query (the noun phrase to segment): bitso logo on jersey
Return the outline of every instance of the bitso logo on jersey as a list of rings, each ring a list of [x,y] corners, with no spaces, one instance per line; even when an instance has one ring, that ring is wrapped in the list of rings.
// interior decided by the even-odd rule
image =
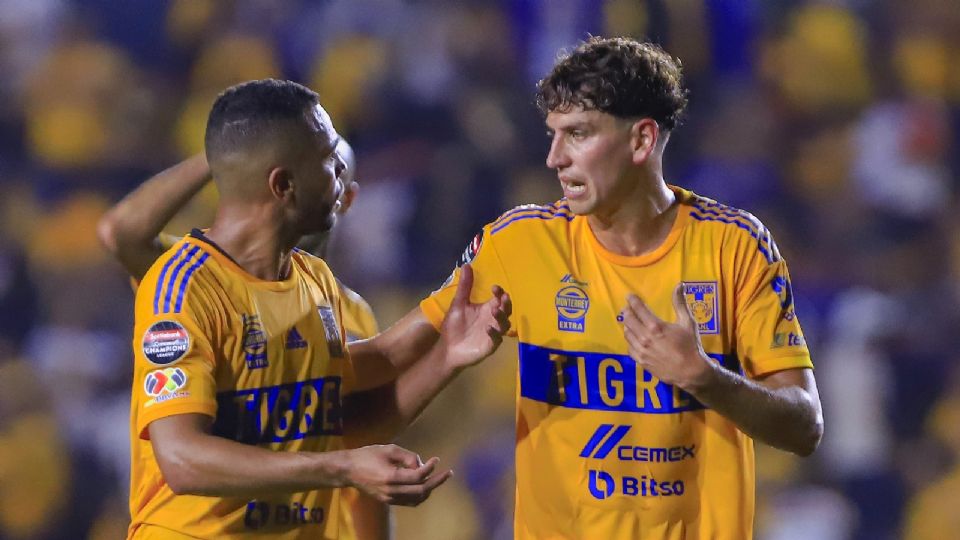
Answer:
[[[142,340],[142,350],[148,361],[156,365],[167,365],[177,361],[188,351],[190,344],[189,334],[182,325],[174,321],[161,321],[151,325],[145,333]]]
[[[698,324],[699,334],[719,334],[719,308],[717,282],[684,282],[684,294],[686,302],[692,313],[695,320]]]
[[[269,366],[267,355],[267,341],[257,314],[249,315],[242,315],[243,327],[243,346],[246,364],[248,369],[259,369]]]
[[[584,332],[585,328],[585,316],[589,308],[589,297],[583,289],[577,286],[567,286],[560,289],[556,295],[555,300],[555,305],[558,315],[558,328],[561,331],[574,332]]]
[[[171,367],[151,372],[146,375],[144,382],[144,389],[147,395],[152,397],[143,405],[146,407],[172,399],[182,397],[186,397],[190,393],[180,390],[184,388],[187,382],[187,376],[185,372],[178,367]]]

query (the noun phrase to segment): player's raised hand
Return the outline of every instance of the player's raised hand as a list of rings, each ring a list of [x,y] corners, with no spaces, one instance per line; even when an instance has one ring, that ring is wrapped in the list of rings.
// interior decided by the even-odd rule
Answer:
[[[441,328],[441,337],[447,349],[447,360],[453,367],[460,368],[474,364],[493,353],[502,341],[503,336],[510,328],[509,318],[512,311],[512,304],[509,295],[499,286],[492,286],[492,298],[481,304],[470,303],[470,295],[473,284],[473,271],[470,264],[464,264],[460,270],[460,277],[455,294]]]
[[[640,298],[632,294],[627,296],[628,305],[624,312],[624,335],[628,344],[630,356],[645,369],[665,383],[689,390],[705,383],[709,378],[714,365],[703,351],[698,332],[698,326],[684,299],[683,286],[681,282],[673,292],[673,306],[676,313],[676,323],[668,323],[657,317]]]
[[[451,470],[435,472],[440,458],[432,457],[425,463],[414,453],[393,444],[368,446],[346,451],[350,457],[347,475],[348,483],[381,502],[393,505],[416,506],[425,501],[433,491],[453,475]]]

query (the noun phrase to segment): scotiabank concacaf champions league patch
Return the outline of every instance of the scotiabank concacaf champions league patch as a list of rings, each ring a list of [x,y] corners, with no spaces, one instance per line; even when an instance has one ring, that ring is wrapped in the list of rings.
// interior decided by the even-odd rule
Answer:
[[[481,230],[472,240],[465,249],[462,255],[458,267],[472,262],[478,253],[483,241],[483,230]]]
[[[190,338],[188,332],[180,323],[173,321],[160,321],[150,326],[143,336],[142,345],[143,352],[148,361],[156,365],[168,365],[175,362],[185,355],[190,346]]]

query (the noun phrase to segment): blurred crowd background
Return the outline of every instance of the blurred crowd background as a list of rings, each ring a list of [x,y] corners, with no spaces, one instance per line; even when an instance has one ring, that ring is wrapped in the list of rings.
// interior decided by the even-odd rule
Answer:
[[[953,0],[502,0],[447,2],[436,0],[0,0],[0,539],[121,539],[127,522],[128,428],[133,300],[128,278],[97,244],[95,222],[110,205],[146,178],[201,149],[206,112],[217,94],[232,83],[268,76],[295,79],[316,89],[338,128],[356,148],[361,192],[341,226],[329,260],[337,275],[367,298],[385,327],[445,279],[467,243],[482,225],[518,203],[551,202],[561,195],[554,175],[544,164],[548,141],[533,101],[534,86],[559,53],[591,34],[648,37],[682,59],[691,97],[688,120],[672,137],[665,162],[669,181],[755,213],[772,229],[791,268],[798,308],[812,350],[827,421],[823,445],[806,461],[758,445],[758,539],[960,539],[960,151],[960,10]],[[458,379],[402,439],[403,444],[452,466],[458,475],[419,509],[397,511],[398,539],[507,539],[512,532],[515,349],[509,340],[496,356]],[[170,226],[174,234],[209,223],[217,196],[211,185]]]

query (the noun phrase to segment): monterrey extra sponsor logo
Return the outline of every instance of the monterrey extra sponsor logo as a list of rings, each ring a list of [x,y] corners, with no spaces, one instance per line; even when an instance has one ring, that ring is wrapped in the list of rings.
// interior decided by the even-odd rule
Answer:
[[[601,424],[579,454],[581,458],[602,460],[612,456],[622,462],[642,462],[665,463],[678,462],[696,457],[696,446],[650,447],[620,443],[631,429],[630,425]],[[588,472],[588,489],[594,498],[601,500],[611,497],[617,494],[629,497],[662,497],[684,495],[685,485],[682,480],[667,480],[657,479],[650,475],[642,475],[638,476],[624,475],[615,476],[609,472],[590,468]]]

